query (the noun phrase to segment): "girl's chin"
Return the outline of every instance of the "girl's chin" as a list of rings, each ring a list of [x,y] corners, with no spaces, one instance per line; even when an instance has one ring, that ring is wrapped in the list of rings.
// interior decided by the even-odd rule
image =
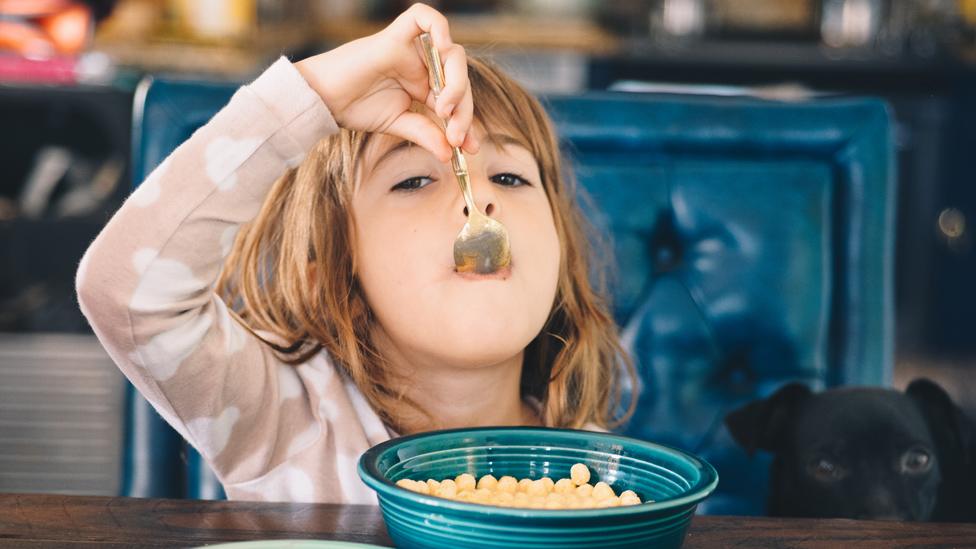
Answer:
[[[441,357],[443,363],[452,365],[453,367],[473,370],[483,368],[498,366],[517,359],[520,360],[522,349],[514,350],[510,353],[500,352],[498,348],[493,349],[458,349],[456,353],[444,353]]]

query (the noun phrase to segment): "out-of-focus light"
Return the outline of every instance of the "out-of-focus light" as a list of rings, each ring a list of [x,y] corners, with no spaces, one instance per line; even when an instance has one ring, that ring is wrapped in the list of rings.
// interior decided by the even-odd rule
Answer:
[[[958,239],[964,235],[966,227],[966,219],[964,214],[959,210],[955,208],[946,208],[938,215],[938,227],[941,233],[948,239]]]
[[[823,7],[821,29],[822,38],[825,44],[832,47],[851,47],[864,46],[870,44],[877,34],[880,22],[880,6],[878,0],[824,0]]]

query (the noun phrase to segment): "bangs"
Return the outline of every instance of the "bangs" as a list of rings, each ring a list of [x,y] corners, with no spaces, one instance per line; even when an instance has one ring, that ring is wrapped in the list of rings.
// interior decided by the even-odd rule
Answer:
[[[503,135],[513,138],[522,146],[533,154],[540,166],[540,172],[545,176],[552,160],[556,141],[547,120],[547,115],[537,100],[492,65],[479,59],[468,57],[469,72],[474,108],[473,118],[482,128],[489,141],[497,147],[507,144],[499,140],[498,136]],[[543,181],[548,185],[552,181]]]

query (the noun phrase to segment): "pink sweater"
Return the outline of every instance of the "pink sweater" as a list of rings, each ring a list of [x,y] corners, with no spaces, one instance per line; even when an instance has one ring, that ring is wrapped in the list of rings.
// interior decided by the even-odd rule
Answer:
[[[226,106],[171,154],[130,197],[86,252],[76,277],[80,305],[98,337],[124,374],[169,423],[208,460],[231,499],[315,502],[375,503],[376,498],[355,473],[360,453],[392,436],[357,388],[336,370],[325,353],[298,367],[283,364],[266,344],[243,329],[212,289],[239,226],[255,217],[271,185],[288,168],[296,165],[319,139],[338,131],[330,112],[289,61],[282,58],[252,83],[239,89]]]

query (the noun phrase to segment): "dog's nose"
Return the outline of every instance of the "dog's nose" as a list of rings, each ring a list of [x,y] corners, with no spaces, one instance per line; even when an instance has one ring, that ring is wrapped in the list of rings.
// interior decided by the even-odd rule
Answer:
[[[889,489],[880,487],[875,487],[864,501],[860,512],[857,518],[873,520],[890,520],[903,521],[909,519],[908,515],[898,504],[895,496]]]

